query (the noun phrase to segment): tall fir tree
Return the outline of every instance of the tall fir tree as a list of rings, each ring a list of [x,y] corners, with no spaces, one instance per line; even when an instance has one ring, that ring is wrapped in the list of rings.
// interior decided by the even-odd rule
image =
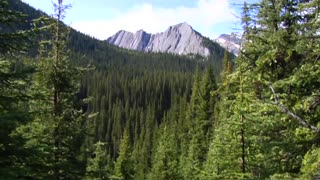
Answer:
[[[123,136],[120,143],[119,155],[115,163],[114,174],[116,178],[128,180],[133,179],[134,175],[134,168],[131,156],[131,152],[130,139],[128,130],[125,130],[123,134]]]
[[[194,82],[193,93],[191,99],[190,106],[194,108],[191,112],[191,124],[192,126],[189,131],[189,135],[191,139],[188,149],[188,153],[186,158],[185,176],[194,179],[201,179],[201,174],[208,150],[209,144],[211,137],[214,121],[214,114],[216,102],[216,97],[211,95],[211,92],[216,90],[217,87],[211,66],[209,66],[200,82]]]
[[[16,129],[15,135],[20,136],[27,141],[23,147],[37,153],[26,158],[27,169],[30,169],[31,177],[38,173],[40,177],[45,178],[65,179],[66,178],[78,178],[83,175],[85,167],[84,163],[80,161],[81,147],[86,116],[81,109],[81,100],[77,99],[76,95],[80,89],[79,86],[82,69],[71,64],[66,46],[67,30],[63,22],[64,13],[68,6],[63,5],[61,0],[54,4],[55,12],[54,19],[48,19],[51,23],[47,28],[53,39],[42,43],[39,57],[36,63],[38,72],[34,75],[30,93],[34,96],[39,97],[29,103],[30,110],[34,113],[33,121]]]
[[[221,176],[226,177],[235,173],[240,177],[246,175],[257,178],[296,178],[299,174],[303,156],[310,148],[310,154],[306,155],[314,154],[313,158],[317,156],[312,146],[317,147],[313,142],[318,136],[317,118],[317,113],[308,111],[309,107],[318,109],[317,96],[317,90],[312,87],[319,82],[312,78],[317,75],[318,69],[308,69],[312,66],[317,68],[317,56],[311,53],[316,40],[308,41],[311,37],[316,37],[316,29],[310,27],[310,20],[317,17],[312,10],[308,12],[301,7],[307,7],[314,10],[318,8],[315,4],[310,6],[310,2],[264,0],[259,3],[244,8],[245,42],[243,51],[237,61],[237,68],[234,74],[233,82],[238,82],[238,92],[235,97],[235,103],[230,107],[235,112],[230,115],[229,124],[236,123],[234,127],[224,127],[219,131],[234,131],[239,139],[234,144],[229,143],[234,152],[238,149],[242,149],[238,153],[228,153],[236,155],[225,162],[232,162],[232,159],[239,159],[242,166],[234,164],[215,164],[211,167],[216,168],[214,175],[222,172]],[[217,152],[222,152],[217,149],[223,140],[214,141],[211,157],[218,158]],[[301,74],[306,69],[316,73],[308,76],[310,81],[302,81],[311,83],[302,83]],[[229,137],[232,132],[228,132],[220,138]],[[302,42],[311,46],[301,46]],[[221,132],[216,135],[216,137],[222,136]],[[211,160],[219,163],[218,159]],[[308,88],[302,91],[301,87]],[[308,166],[305,160],[305,167]],[[238,167],[236,170],[231,167]]]
[[[88,159],[87,165],[86,168],[86,173],[84,179],[88,179],[89,180],[93,179],[97,180],[110,179],[112,172],[113,166],[112,168],[112,163],[110,155],[107,150],[107,143],[106,143],[99,141],[98,142],[94,144],[94,149],[93,153]]]
[[[182,179],[178,166],[179,163],[178,158],[178,145],[175,140],[176,140],[176,135],[174,126],[169,129],[167,128],[165,124],[161,130],[161,133],[157,146],[154,156],[155,156],[153,160],[152,167],[149,180],[150,179],[163,180],[175,180]]]
[[[10,1],[6,0],[1,0],[0,3],[0,54],[0,132],[0,179],[9,179],[22,178],[26,176],[23,168],[23,157],[28,153],[21,148],[21,140],[11,135],[15,128],[30,121],[31,115],[28,106],[28,102],[32,99],[28,92],[30,80],[34,69],[27,61],[26,55],[28,50],[38,29],[34,28],[29,30],[21,29],[17,29],[16,27],[26,22],[33,23],[26,20],[26,14],[16,11],[9,10]]]

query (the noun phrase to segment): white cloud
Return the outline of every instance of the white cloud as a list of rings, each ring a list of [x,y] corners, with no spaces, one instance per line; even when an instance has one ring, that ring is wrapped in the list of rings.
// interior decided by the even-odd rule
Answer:
[[[230,5],[228,0],[198,0],[196,7],[186,7],[182,6],[174,8],[161,8],[155,7],[151,4],[141,4],[134,7],[125,13],[111,19],[98,20],[94,21],[75,21],[70,25],[74,28],[80,31],[93,36],[99,39],[105,39],[120,30],[125,30],[133,32],[142,29],[148,32],[153,33],[161,32],[168,28],[170,25],[174,25],[183,22],[187,22],[203,35],[213,38],[218,35],[214,31],[215,25],[223,23],[227,24],[227,26],[232,26],[232,23],[238,20],[234,15],[236,12]]]

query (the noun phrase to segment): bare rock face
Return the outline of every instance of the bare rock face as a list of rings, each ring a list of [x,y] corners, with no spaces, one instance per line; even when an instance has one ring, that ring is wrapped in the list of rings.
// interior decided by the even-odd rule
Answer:
[[[112,44],[114,44],[118,46],[126,48],[130,48],[131,42],[133,41],[134,35],[133,33],[122,30],[118,32],[113,36],[109,38],[108,39],[107,41]]]
[[[200,33],[196,32],[189,24],[185,23],[181,23],[174,26],[170,26],[165,32],[154,34],[149,34],[142,30],[137,31],[135,34],[123,30],[118,32],[114,35],[108,38],[106,41],[111,44],[121,47],[140,51],[151,52],[164,52],[178,54],[198,54],[206,57],[210,55],[209,49],[208,49],[202,45],[203,37]]]
[[[220,44],[223,47],[228,50],[235,55],[238,56],[238,55],[240,51],[240,47],[242,42],[241,38],[240,38],[236,35],[235,34],[231,35],[225,34],[221,34],[216,40],[216,42]]]

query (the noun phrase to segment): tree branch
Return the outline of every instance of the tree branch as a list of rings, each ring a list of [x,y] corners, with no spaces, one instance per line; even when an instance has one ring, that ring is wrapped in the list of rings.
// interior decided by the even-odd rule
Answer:
[[[309,107],[308,110],[312,112],[317,108],[318,105],[319,107],[320,103],[320,95],[318,95],[314,101]]]
[[[283,112],[290,116],[292,118],[298,121],[298,123],[304,127],[309,129],[319,134],[320,130],[318,127],[311,125],[304,119],[298,115],[293,112],[288,108],[279,102],[279,98],[273,87],[270,84],[269,86],[271,90],[274,95],[274,104],[278,106],[281,110]]]

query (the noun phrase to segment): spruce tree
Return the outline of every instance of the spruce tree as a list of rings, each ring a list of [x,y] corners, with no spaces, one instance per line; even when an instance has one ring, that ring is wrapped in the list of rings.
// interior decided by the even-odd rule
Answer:
[[[20,12],[9,10],[9,5],[10,1],[4,0],[0,0],[0,63],[0,167],[0,178],[4,179],[21,178],[27,176],[24,172],[23,165],[23,158],[26,152],[20,147],[22,143],[19,138],[12,136],[13,131],[20,125],[27,123],[32,118],[28,107],[28,103],[31,99],[30,95],[28,92],[31,76],[34,71],[33,67],[27,62],[26,52],[33,41],[37,29],[34,28],[30,30],[16,29],[17,26],[26,22],[26,15]]]
[[[231,79],[237,86],[238,91],[235,95],[235,102],[229,108],[233,110],[227,123],[220,124],[221,128],[216,131],[215,138],[221,137],[212,143],[213,148],[210,152],[214,164],[210,166],[215,169],[212,176],[228,177],[233,174],[239,177],[248,175],[257,178],[293,178],[298,177],[302,163],[302,158],[309,149],[309,154],[305,156],[312,165],[317,155],[314,150],[316,146],[313,142],[318,136],[318,114],[316,110],[319,104],[317,103],[318,93],[314,85],[318,83],[318,69],[317,55],[312,53],[317,51],[317,38],[318,27],[312,26],[310,22],[316,23],[317,14],[312,11],[318,9],[317,5],[309,2],[264,0],[257,4],[245,7],[244,16],[245,33],[244,31],[245,42],[242,53],[236,62],[237,68]],[[220,150],[221,142],[232,134],[236,135],[237,142],[229,143],[230,147],[223,144]],[[232,151],[227,157],[222,156],[223,149],[228,149]],[[233,163],[228,164],[213,158],[222,157]],[[304,160],[303,166],[308,168],[308,163]],[[237,158],[241,163],[233,162]],[[312,174],[308,177],[315,177],[317,174]],[[313,171],[304,170],[307,174]],[[311,159],[310,154],[314,154]]]
[[[57,179],[74,178],[78,178],[83,175],[85,167],[84,163],[80,159],[81,140],[85,137],[83,135],[86,116],[81,109],[82,102],[76,96],[81,87],[79,86],[82,69],[73,65],[68,56],[68,50],[66,46],[67,31],[66,27],[62,22],[65,10],[68,6],[63,5],[61,0],[54,6],[56,14],[52,18],[47,20],[52,23],[48,27],[48,33],[52,35],[51,40],[43,42],[40,50],[40,54],[36,61],[37,71],[34,75],[30,93],[34,96],[39,97],[29,103],[29,108],[34,114],[32,122],[17,128],[16,135],[21,137],[27,141],[23,147],[35,152],[27,159],[26,163],[31,170],[32,176],[39,176],[43,178],[53,178]],[[36,172],[40,169],[40,173]]]
[[[157,145],[156,151],[155,152],[151,170],[150,179],[163,180],[175,180],[180,179],[182,178],[179,172],[178,165],[178,145],[175,140],[176,140],[176,133],[173,131],[175,130],[174,126],[169,129],[164,125],[161,131],[161,135]]]
[[[106,179],[110,179],[112,171],[112,164],[110,156],[108,153],[107,148],[107,144],[103,142],[99,141],[94,145],[94,150],[92,155],[91,156],[88,160],[86,170],[85,179],[91,180],[92,179],[101,180]]]
[[[131,160],[131,152],[130,139],[128,130],[125,130],[123,134],[123,136],[120,143],[119,155],[115,163],[114,175],[118,178],[121,179],[130,180],[128,179],[133,179],[134,175],[133,168],[133,163]]]
[[[187,156],[191,155],[189,151],[191,144],[190,144],[194,130],[194,121],[198,112],[200,99],[200,95],[199,91],[200,87],[199,88],[200,78],[200,68],[201,67],[197,66],[194,76],[193,80],[192,93],[190,99],[190,103],[189,103],[187,108],[187,112],[185,116],[186,122],[185,121],[186,126],[186,130],[184,139],[183,139],[185,143],[187,143],[181,151],[180,164],[180,168],[183,172],[183,174],[184,178],[191,177],[190,175],[193,171],[192,167],[193,165],[192,159]]]
[[[209,66],[207,70],[200,83],[194,82],[193,92],[193,96],[191,98],[191,102],[190,106],[194,108],[190,117],[192,126],[189,132],[191,139],[188,149],[187,160],[186,167],[185,176],[194,179],[199,179],[201,175],[200,175],[203,168],[203,165],[206,159],[206,155],[208,151],[209,144],[212,132],[214,121],[214,113],[216,101],[216,97],[211,95],[211,92],[216,90],[217,87],[213,73],[212,68]]]

